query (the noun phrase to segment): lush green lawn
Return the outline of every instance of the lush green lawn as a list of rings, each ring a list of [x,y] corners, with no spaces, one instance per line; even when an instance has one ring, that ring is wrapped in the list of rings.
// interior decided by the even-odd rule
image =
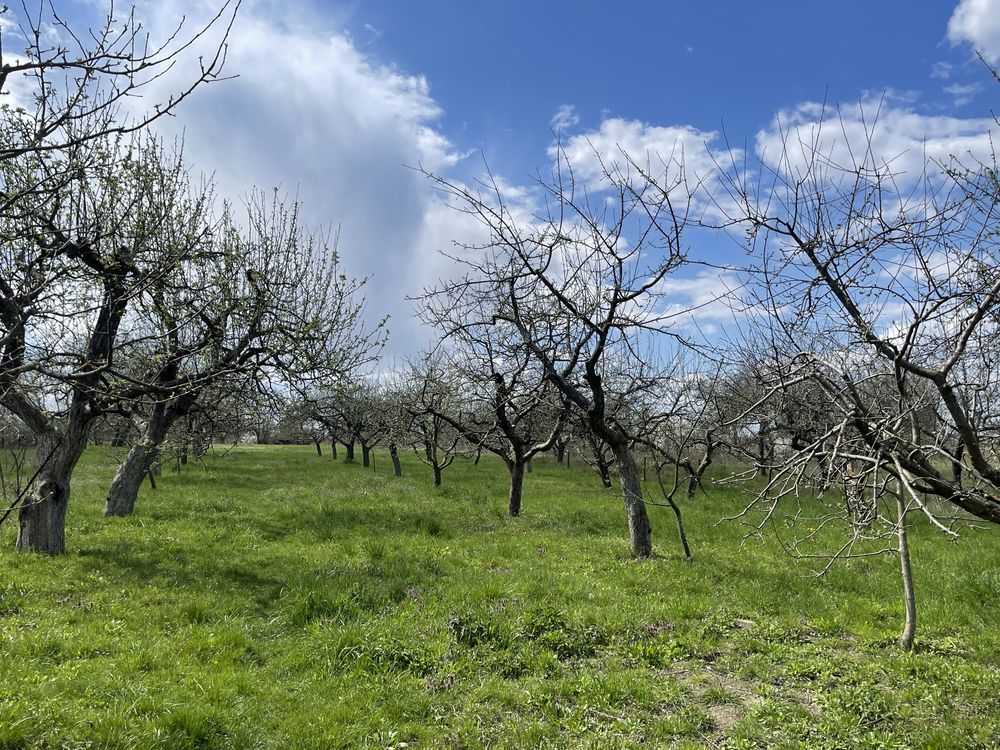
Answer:
[[[505,519],[504,469],[495,462],[455,465],[435,491],[424,467],[410,460],[402,480],[393,479],[382,455],[375,473],[317,456],[311,447],[247,447],[176,474],[166,471],[157,491],[144,490],[134,518],[109,520],[99,515],[114,463],[101,448],[88,452],[73,490],[65,558],[13,554],[11,523],[0,534],[0,748],[334,748],[634,748],[661,747],[996,748],[1000,740],[1000,532],[990,528],[950,545],[919,523],[912,532],[921,620],[915,655],[895,649],[901,614],[897,566],[893,559],[846,563],[818,582],[782,553],[774,539],[740,545],[742,529],[714,521],[735,508],[738,497],[717,490],[685,509],[696,562],[687,565],[677,552],[670,511],[652,509],[659,559],[638,563],[629,559],[621,502],[589,473],[540,464],[527,480],[523,518]]]

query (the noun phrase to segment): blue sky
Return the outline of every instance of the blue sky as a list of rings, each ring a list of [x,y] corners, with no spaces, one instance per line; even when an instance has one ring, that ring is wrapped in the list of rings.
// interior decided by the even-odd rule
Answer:
[[[604,152],[659,153],[681,143],[690,167],[708,169],[705,144],[720,150],[723,127],[732,144],[754,150],[774,141],[776,116],[787,126],[807,128],[816,121],[817,101],[841,108],[849,131],[881,102],[878,147],[889,156],[988,152],[999,90],[974,52],[1000,63],[1000,0],[791,2],[617,2],[405,0],[313,1],[244,0],[231,36],[227,71],[240,77],[203,88],[158,129],[167,138],[183,137],[188,160],[196,169],[214,174],[223,195],[237,198],[255,185],[298,195],[311,224],[340,227],[340,249],[349,272],[374,275],[368,294],[372,314],[392,314],[393,353],[404,353],[427,341],[404,299],[453,269],[436,251],[476,233],[411,167],[419,164],[457,181],[471,181],[483,173],[481,152],[517,202],[535,173],[550,169],[554,124],[584,173],[593,166],[592,147]],[[139,6],[155,39],[185,17],[190,27],[210,15],[216,0],[148,0]],[[102,1],[60,0],[83,22]],[[167,77],[150,86],[146,103],[167,97],[178,79]],[[684,286],[688,295],[710,294],[714,279]],[[183,78],[191,70],[180,65],[172,74]]]

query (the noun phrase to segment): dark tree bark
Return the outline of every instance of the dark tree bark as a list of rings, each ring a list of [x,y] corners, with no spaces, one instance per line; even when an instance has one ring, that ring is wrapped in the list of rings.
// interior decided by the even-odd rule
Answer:
[[[318,440],[314,440],[314,444],[316,449],[317,455],[322,458],[322,446],[320,440],[316,439]]]
[[[336,438],[331,438],[331,454],[332,460],[338,460],[338,448]]]
[[[433,473],[433,485],[436,487],[440,486],[442,482],[442,468],[437,464],[432,465]]]
[[[362,454],[362,464],[364,468],[370,467],[371,457],[371,448],[366,442],[361,442]]]
[[[521,511],[522,490],[526,463],[514,460],[508,463],[508,468],[510,472],[510,485],[508,503],[508,515],[511,517],[518,517]]]
[[[355,461],[355,444],[353,440],[352,441],[345,443],[345,452],[346,454],[345,461],[350,463]]]

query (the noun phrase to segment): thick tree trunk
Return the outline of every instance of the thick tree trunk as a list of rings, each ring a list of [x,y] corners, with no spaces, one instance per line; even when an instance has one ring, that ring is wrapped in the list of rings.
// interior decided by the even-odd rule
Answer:
[[[397,444],[393,443],[389,443],[389,452],[393,467],[393,473],[394,477],[400,477],[402,476]]]
[[[508,503],[508,516],[515,517],[519,516],[521,510],[522,492],[524,476],[526,465],[521,462],[514,461],[507,464],[511,475]]]
[[[73,471],[87,443],[88,437],[88,426],[72,418],[77,415],[72,412],[66,432],[59,434],[50,432],[40,436],[37,450],[40,468],[25,496],[19,509],[19,522],[16,544],[17,551],[32,551],[50,555],[56,555],[65,553],[65,519],[70,492],[70,481]]]
[[[158,447],[149,445],[145,440],[132,447],[118,470],[110,486],[104,512],[104,516],[125,516],[133,512],[140,487],[144,478],[150,471],[151,467],[159,452]]]
[[[362,464],[364,468],[368,468],[370,466],[371,452],[371,448],[366,444],[362,442],[361,444],[362,452]]]
[[[354,462],[355,458],[355,445],[354,441],[345,443],[346,455],[345,462]]]
[[[636,464],[627,444],[623,443],[610,446],[616,458],[633,553],[638,558],[646,558],[652,556],[651,527],[643,498],[642,489]]]
[[[442,470],[440,466],[434,463],[433,467],[433,483],[435,487],[440,486],[442,481]]]
[[[335,438],[331,440],[331,454],[332,460],[338,460],[338,449],[336,440]]]
[[[33,551],[51,555],[63,554],[65,550],[65,518],[69,496],[69,476],[62,476],[49,472],[41,472],[36,478],[32,488],[25,496],[19,511],[19,525],[16,543],[17,551]]]
[[[557,462],[560,465],[564,462],[566,449],[566,445],[563,443],[559,443],[557,442],[555,446],[555,451]]]
[[[909,550],[906,523],[906,508],[903,500],[897,496],[898,521],[897,532],[899,545],[898,550],[900,561],[904,595],[905,615],[904,627],[900,639],[900,646],[905,651],[911,651],[914,641],[917,623],[916,603]]]

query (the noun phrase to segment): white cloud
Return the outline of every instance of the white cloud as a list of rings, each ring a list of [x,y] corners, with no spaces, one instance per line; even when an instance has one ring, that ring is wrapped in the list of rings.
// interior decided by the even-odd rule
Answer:
[[[660,186],[675,190],[680,196],[690,193],[692,214],[718,213],[714,195],[719,174],[714,158],[741,160],[741,151],[720,142],[720,133],[713,131],[702,131],[687,125],[662,126],[610,116],[602,121],[598,129],[578,134],[551,146],[548,152],[552,160],[559,158],[561,150],[564,161],[572,167],[575,179],[589,190],[598,191],[607,186],[604,179],[606,172],[621,178],[642,180],[639,171],[654,178]]]
[[[558,133],[576,126],[579,122],[579,118],[573,105],[567,104],[563,104],[557,110],[551,121],[552,128]]]
[[[854,104],[834,106],[813,102],[802,103],[792,109],[779,112],[769,127],[757,132],[756,143],[757,155],[771,167],[780,167],[784,172],[802,173],[814,151],[821,154],[825,163],[848,169],[857,166],[890,170],[901,188],[920,179],[927,159],[943,164],[955,159],[988,161],[992,152],[992,138],[998,127],[991,118],[964,118],[920,114],[909,103],[888,95],[882,98],[870,98]]]
[[[392,351],[405,351],[426,341],[429,336],[412,317],[406,296],[418,293],[429,269],[437,267],[437,247],[431,247],[428,226],[443,226],[442,200],[416,166],[437,172],[450,170],[463,156],[438,127],[443,110],[433,98],[428,80],[374,60],[358,49],[346,33],[314,19],[303,19],[293,26],[283,14],[261,2],[244,1],[231,35],[225,72],[239,77],[205,86],[177,109],[176,116],[157,125],[168,138],[183,135],[187,159],[196,169],[214,172],[222,195],[239,198],[255,185],[265,189],[277,186],[302,200],[304,216],[311,226],[339,226],[339,249],[348,273],[374,276],[366,289],[372,318],[391,313]],[[168,0],[156,5],[147,27],[169,30],[182,15],[195,25],[206,12],[195,0]],[[191,70],[190,66],[158,81],[142,107],[164,99]]]
[[[993,64],[1000,62],[1000,0],[961,0],[950,18],[947,29],[948,40],[955,44],[968,42],[989,62]]]

